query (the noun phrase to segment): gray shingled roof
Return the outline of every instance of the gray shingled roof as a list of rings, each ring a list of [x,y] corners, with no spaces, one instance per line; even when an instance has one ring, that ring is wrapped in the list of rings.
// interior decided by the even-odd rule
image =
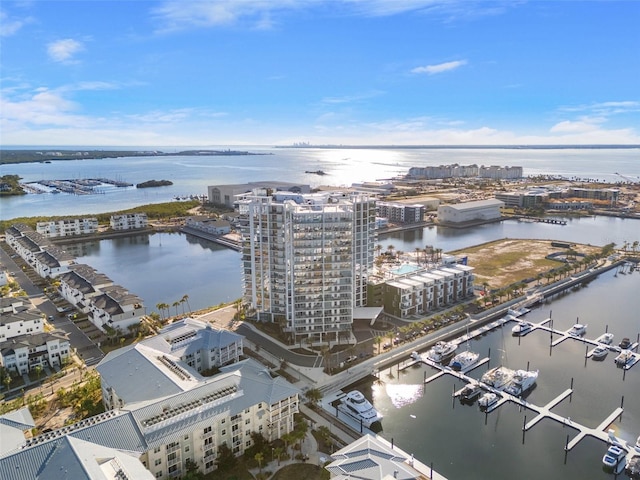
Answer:
[[[363,479],[379,479],[390,478],[404,480],[416,480],[424,477],[407,462],[407,458],[400,449],[392,449],[390,445],[374,436],[367,434],[332,455],[334,461],[325,468],[332,474],[332,480],[338,479],[343,480],[356,478]]]

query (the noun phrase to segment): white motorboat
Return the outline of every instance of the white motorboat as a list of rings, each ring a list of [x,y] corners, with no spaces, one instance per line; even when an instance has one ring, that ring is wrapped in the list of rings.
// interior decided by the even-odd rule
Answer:
[[[468,350],[455,355],[449,365],[453,370],[458,371],[463,371],[467,369],[473,365],[478,361],[479,357],[479,353]]]
[[[499,398],[497,394],[492,392],[486,392],[479,398],[478,403],[479,406],[484,409],[487,409],[497,403]]]
[[[483,391],[480,385],[476,383],[470,383],[464,387],[460,392],[459,397],[460,401],[464,403],[471,403],[482,394]]]
[[[614,334],[610,333],[604,333],[604,334],[598,337],[595,341],[598,343],[606,345],[611,345],[612,342],[614,337]]]
[[[455,352],[457,348],[457,344],[452,342],[448,342],[438,341],[427,353],[427,357],[431,360],[437,363],[441,363],[451,357]]]
[[[413,351],[411,354],[411,359],[417,361],[421,360],[420,354],[417,351]]]
[[[615,445],[611,445],[603,457],[602,462],[605,467],[609,470],[615,470],[625,459],[628,452],[619,446]]]
[[[517,370],[509,383],[505,388],[504,391],[514,396],[520,396],[533,387],[538,377],[538,371]]]
[[[481,382],[482,382],[489,386],[499,390],[503,389],[511,380],[516,372],[512,370],[502,366],[498,366],[491,369],[484,373],[481,378]]]
[[[532,311],[528,308],[524,307],[519,307],[521,308],[513,309],[508,309],[507,313],[517,318],[526,314]]]
[[[354,390],[341,399],[341,403],[338,405],[338,409],[343,412],[362,422],[364,426],[369,427],[375,422],[381,420],[382,416],[364,396],[360,391]]]
[[[578,323],[577,323],[572,326],[572,327],[568,332],[569,335],[576,336],[582,336],[586,333],[587,327],[587,325]]]
[[[607,355],[609,351],[608,347],[604,345],[598,345],[592,352],[591,358],[594,360],[603,360]]]
[[[520,321],[513,327],[512,328],[512,334],[515,336],[520,336],[524,335],[529,332],[533,329],[533,324],[529,322],[525,321]]]
[[[623,351],[618,354],[614,360],[617,366],[625,366],[633,362],[635,358],[634,357],[633,352],[630,350],[621,350]]]

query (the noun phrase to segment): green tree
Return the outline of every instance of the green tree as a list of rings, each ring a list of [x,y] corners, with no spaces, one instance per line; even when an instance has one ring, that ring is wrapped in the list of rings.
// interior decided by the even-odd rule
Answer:
[[[275,447],[273,451],[274,454],[277,461],[278,466],[280,466],[280,462],[281,458],[284,453],[284,449],[281,447]]]
[[[186,302],[188,309],[188,313],[191,313],[191,309],[190,305],[188,301],[189,299],[189,295],[185,294],[182,298],[181,300],[182,302]]]
[[[322,398],[322,393],[319,389],[315,388],[310,388],[304,394],[306,398],[311,405],[315,407],[319,403]]]
[[[264,459],[264,454],[261,452],[259,452],[254,455],[254,458],[258,464],[260,474],[262,474],[262,463]]]
[[[203,473],[200,472],[197,463],[190,458],[187,458],[185,462],[185,469],[186,473],[182,476],[182,480],[204,480],[205,477]]]
[[[229,447],[224,443],[218,447],[218,456],[216,459],[216,465],[218,469],[222,472],[227,471],[233,468],[237,463],[237,459]]]

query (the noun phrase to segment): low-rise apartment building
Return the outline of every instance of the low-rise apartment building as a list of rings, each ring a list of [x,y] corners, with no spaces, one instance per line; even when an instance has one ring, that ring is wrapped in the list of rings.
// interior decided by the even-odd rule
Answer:
[[[125,214],[112,215],[110,218],[110,225],[112,229],[120,231],[123,230],[140,229],[148,227],[148,219],[146,213],[129,213]]]
[[[98,227],[98,222],[97,218],[77,218],[75,219],[65,219],[53,221],[49,221],[37,222],[36,227],[36,232],[48,238],[65,237],[97,233]]]

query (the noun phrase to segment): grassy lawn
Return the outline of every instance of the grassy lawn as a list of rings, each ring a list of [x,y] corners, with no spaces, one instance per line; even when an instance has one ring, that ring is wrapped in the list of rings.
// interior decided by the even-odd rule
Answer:
[[[243,465],[238,465],[230,470],[223,472],[217,470],[209,474],[205,475],[205,479],[210,480],[254,480],[253,476],[251,475]]]
[[[477,277],[475,283],[477,285],[487,282],[491,288],[502,288],[527,278],[534,278],[539,274],[543,274],[562,265],[559,261],[547,259],[546,256],[552,253],[567,250],[552,246],[550,240],[531,240],[503,239],[477,246],[456,251],[451,253],[460,256],[468,256],[468,265],[474,267],[474,273]],[[580,253],[590,254],[599,252],[600,248],[584,245],[575,245],[574,250]]]
[[[328,475],[324,476],[322,472],[328,473],[327,471],[316,465],[308,464],[293,464],[286,466],[281,469],[274,475],[273,480],[289,480],[294,479],[317,480],[321,480],[324,478],[328,478]]]

